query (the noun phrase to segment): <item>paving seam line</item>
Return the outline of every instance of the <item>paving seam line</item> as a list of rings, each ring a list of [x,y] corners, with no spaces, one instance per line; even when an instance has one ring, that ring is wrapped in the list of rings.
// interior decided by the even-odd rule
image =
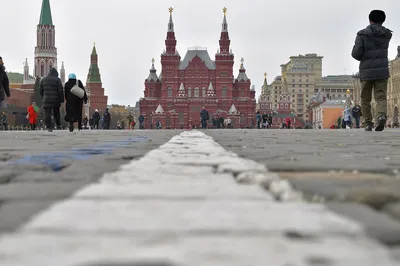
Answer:
[[[135,256],[131,249],[124,249],[122,243],[129,246],[129,237],[114,239],[95,233],[115,227],[121,230],[152,228],[158,224],[157,217],[158,211],[163,212],[156,207],[167,208],[170,203],[160,202],[143,206],[139,213],[131,214],[139,203],[130,201],[117,201],[84,203],[80,198],[112,193],[116,196],[123,196],[114,191],[109,191],[117,187],[130,189],[129,184],[138,183],[152,179],[155,184],[174,180],[176,185],[193,175],[189,181],[204,184],[214,181],[205,174],[199,173],[202,169],[213,169],[216,176],[228,181],[235,177],[236,181],[249,187],[260,186],[267,187],[269,191],[261,191],[265,196],[272,195],[269,205],[260,204],[255,201],[246,202],[231,210],[231,215],[238,215],[238,210],[246,210],[246,207],[256,207],[243,216],[242,222],[229,218],[218,224],[212,224],[213,228],[228,228],[233,222],[237,231],[249,225],[244,222],[247,215],[260,215],[268,205],[276,210],[282,208],[289,210],[280,214],[290,216],[293,211],[302,222],[297,222],[292,219],[286,220],[272,214],[271,220],[277,219],[275,226],[279,227],[281,222],[285,228],[299,227],[308,230],[331,234],[347,232],[354,233],[356,242],[354,253],[360,255],[362,251],[371,248],[375,257],[383,265],[395,265],[382,246],[365,236],[361,225],[353,221],[337,215],[325,209],[323,205],[303,203],[301,194],[294,190],[286,180],[281,180],[277,174],[269,172],[265,165],[246,159],[226,150],[203,132],[194,130],[183,132],[158,148],[149,152],[139,159],[124,165],[116,172],[106,174],[96,183],[85,186],[68,199],[56,203],[33,218],[16,232],[0,239],[0,265],[4,260],[14,266],[27,266],[22,263],[30,260],[33,265],[48,266],[57,261],[62,265],[67,265],[67,261],[71,261],[107,256],[100,251],[112,249],[108,254],[124,256],[130,258]],[[89,237],[66,238],[57,234],[49,235],[40,234],[40,229],[61,228],[80,229],[94,234]],[[170,250],[159,250],[157,244],[150,253],[143,251],[146,256],[153,257],[157,253],[184,258],[177,248]],[[190,214],[204,213],[213,216],[209,209],[214,203],[202,202]],[[319,226],[308,223],[308,218],[300,216],[301,210],[287,208],[291,206],[298,206],[309,212],[305,216],[310,215],[310,221],[322,221]],[[151,212],[154,218],[148,221],[150,225],[136,223],[134,218],[138,218]],[[265,239],[255,238],[249,242],[260,247]],[[328,247],[336,247],[340,250],[341,245],[335,244],[336,239],[324,244]],[[178,180],[173,169],[179,166],[185,172],[181,173]],[[261,226],[268,221],[253,219],[251,224],[257,222],[254,226]],[[192,223],[196,226],[211,226],[206,218],[201,224]],[[167,211],[179,212],[191,203],[181,202],[182,209]],[[164,229],[174,225],[161,220]],[[349,239],[338,239],[339,243],[350,243]],[[274,198],[288,203],[275,203]],[[53,257],[48,254],[39,254],[51,250]],[[185,212],[188,218],[196,218]],[[244,186],[232,185],[245,190]],[[367,261],[355,255],[358,260]],[[323,245],[316,243],[316,248]],[[332,231],[328,225],[333,226]],[[124,220],[120,224],[119,219]],[[275,230],[268,227],[267,230]],[[261,254],[265,255],[265,249]]]

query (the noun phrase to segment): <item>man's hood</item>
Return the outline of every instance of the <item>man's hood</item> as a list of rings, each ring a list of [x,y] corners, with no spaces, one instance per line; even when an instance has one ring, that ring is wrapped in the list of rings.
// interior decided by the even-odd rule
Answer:
[[[5,66],[4,65],[0,65],[0,73],[6,72],[5,71]]]
[[[391,39],[392,35],[392,31],[383,26],[379,24],[371,24],[366,28],[357,33],[360,35],[366,35],[376,37],[385,37],[389,39]]]
[[[54,68],[52,68],[49,73],[49,75],[56,76],[57,78],[59,74],[58,71]]]

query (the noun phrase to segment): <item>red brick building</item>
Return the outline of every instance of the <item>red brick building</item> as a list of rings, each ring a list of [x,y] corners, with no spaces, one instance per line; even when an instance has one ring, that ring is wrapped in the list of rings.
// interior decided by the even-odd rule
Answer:
[[[166,48],[161,57],[162,72],[158,76],[154,67],[154,61],[148,77],[145,81],[144,97],[140,101],[140,112],[145,118],[145,128],[155,128],[156,123],[160,122],[163,128],[187,128],[200,127],[200,112],[203,105],[209,111],[211,123],[212,117],[218,117],[231,118],[233,128],[247,127],[254,125],[256,104],[255,91],[251,89],[251,82],[247,75],[242,61],[239,72],[235,79],[233,71],[234,55],[230,47],[230,42],[226,17],[226,11],[225,7],[218,52],[215,56],[215,60],[211,60],[206,48],[194,48],[188,50],[183,60],[176,49],[177,41],[175,37],[174,25],[172,17],[172,8],[170,8],[170,16],[166,41],[165,42]]]

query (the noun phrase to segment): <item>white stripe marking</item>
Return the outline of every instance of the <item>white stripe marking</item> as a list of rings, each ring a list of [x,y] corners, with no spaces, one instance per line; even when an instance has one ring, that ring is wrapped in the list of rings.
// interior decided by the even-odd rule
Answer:
[[[382,246],[366,238],[362,227],[358,224],[331,213],[322,205],[298,202],[280,203],[273,201],[271,196],[258,185],[238,186],[230,172],[254,183],[275,180],[276,188],[289,199],[298,197],[287,184],[283,185],[262,165],[246,160],[226,151],[209,137],[200,132],[193,131],[180,134],[164,145],[143,157],[124,166],[116,173],[105,175],[98,184],[89,185],[78,192],[70,199],[56,204],[36,217],[16,233],[4,237],[0,243],[0,265],[15,266],[77,266],[85,263],[112,260],[132,262],[141,259],[167,259],[178,265],[217,265],[221,266],[266,265],[267,260],[269,265],[308,265],[306,261],[315,258],[325,260],[336,266],[346,265],[396,265]],[[286,231],[294,231],[306,235],[310,234],[318,237],[318,241],[306,240],[294,241],[283,236]]]

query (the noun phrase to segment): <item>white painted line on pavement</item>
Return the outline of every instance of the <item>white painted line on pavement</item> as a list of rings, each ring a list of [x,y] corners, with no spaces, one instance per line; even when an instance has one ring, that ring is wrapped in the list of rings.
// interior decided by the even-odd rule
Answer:
[[[221,266],[266,265],[309,265],[313,260],[324,261],[325,265],[344,266],[352,265],[375,266],[389,266],[396,265],[385,248],[367,238],[361,225],[330,212],[322,205],[298,201],[299,195],[286,183],[267,171],[264,165],[240,158],[235,154],[226,151],[211,138],[198,131],[188,131],[182,133],[138,160],[130,162],[115,173],[107,174],[97,183],[86,186],[69,199],[55,204],[35,217],[17,232],[3,237],[0,241],[0,265],[11,266],[83,266],[98,262],[130,262],[159,259],[171,261],[176,265],[200,266],[215,265]],[[284,236],[289,231],[312,238],[294,240]],[[268,181],[273,197],[258,184]],[[232,175],[247,185],[237,185]],[[274,196],[290,202],[274,202]]]

